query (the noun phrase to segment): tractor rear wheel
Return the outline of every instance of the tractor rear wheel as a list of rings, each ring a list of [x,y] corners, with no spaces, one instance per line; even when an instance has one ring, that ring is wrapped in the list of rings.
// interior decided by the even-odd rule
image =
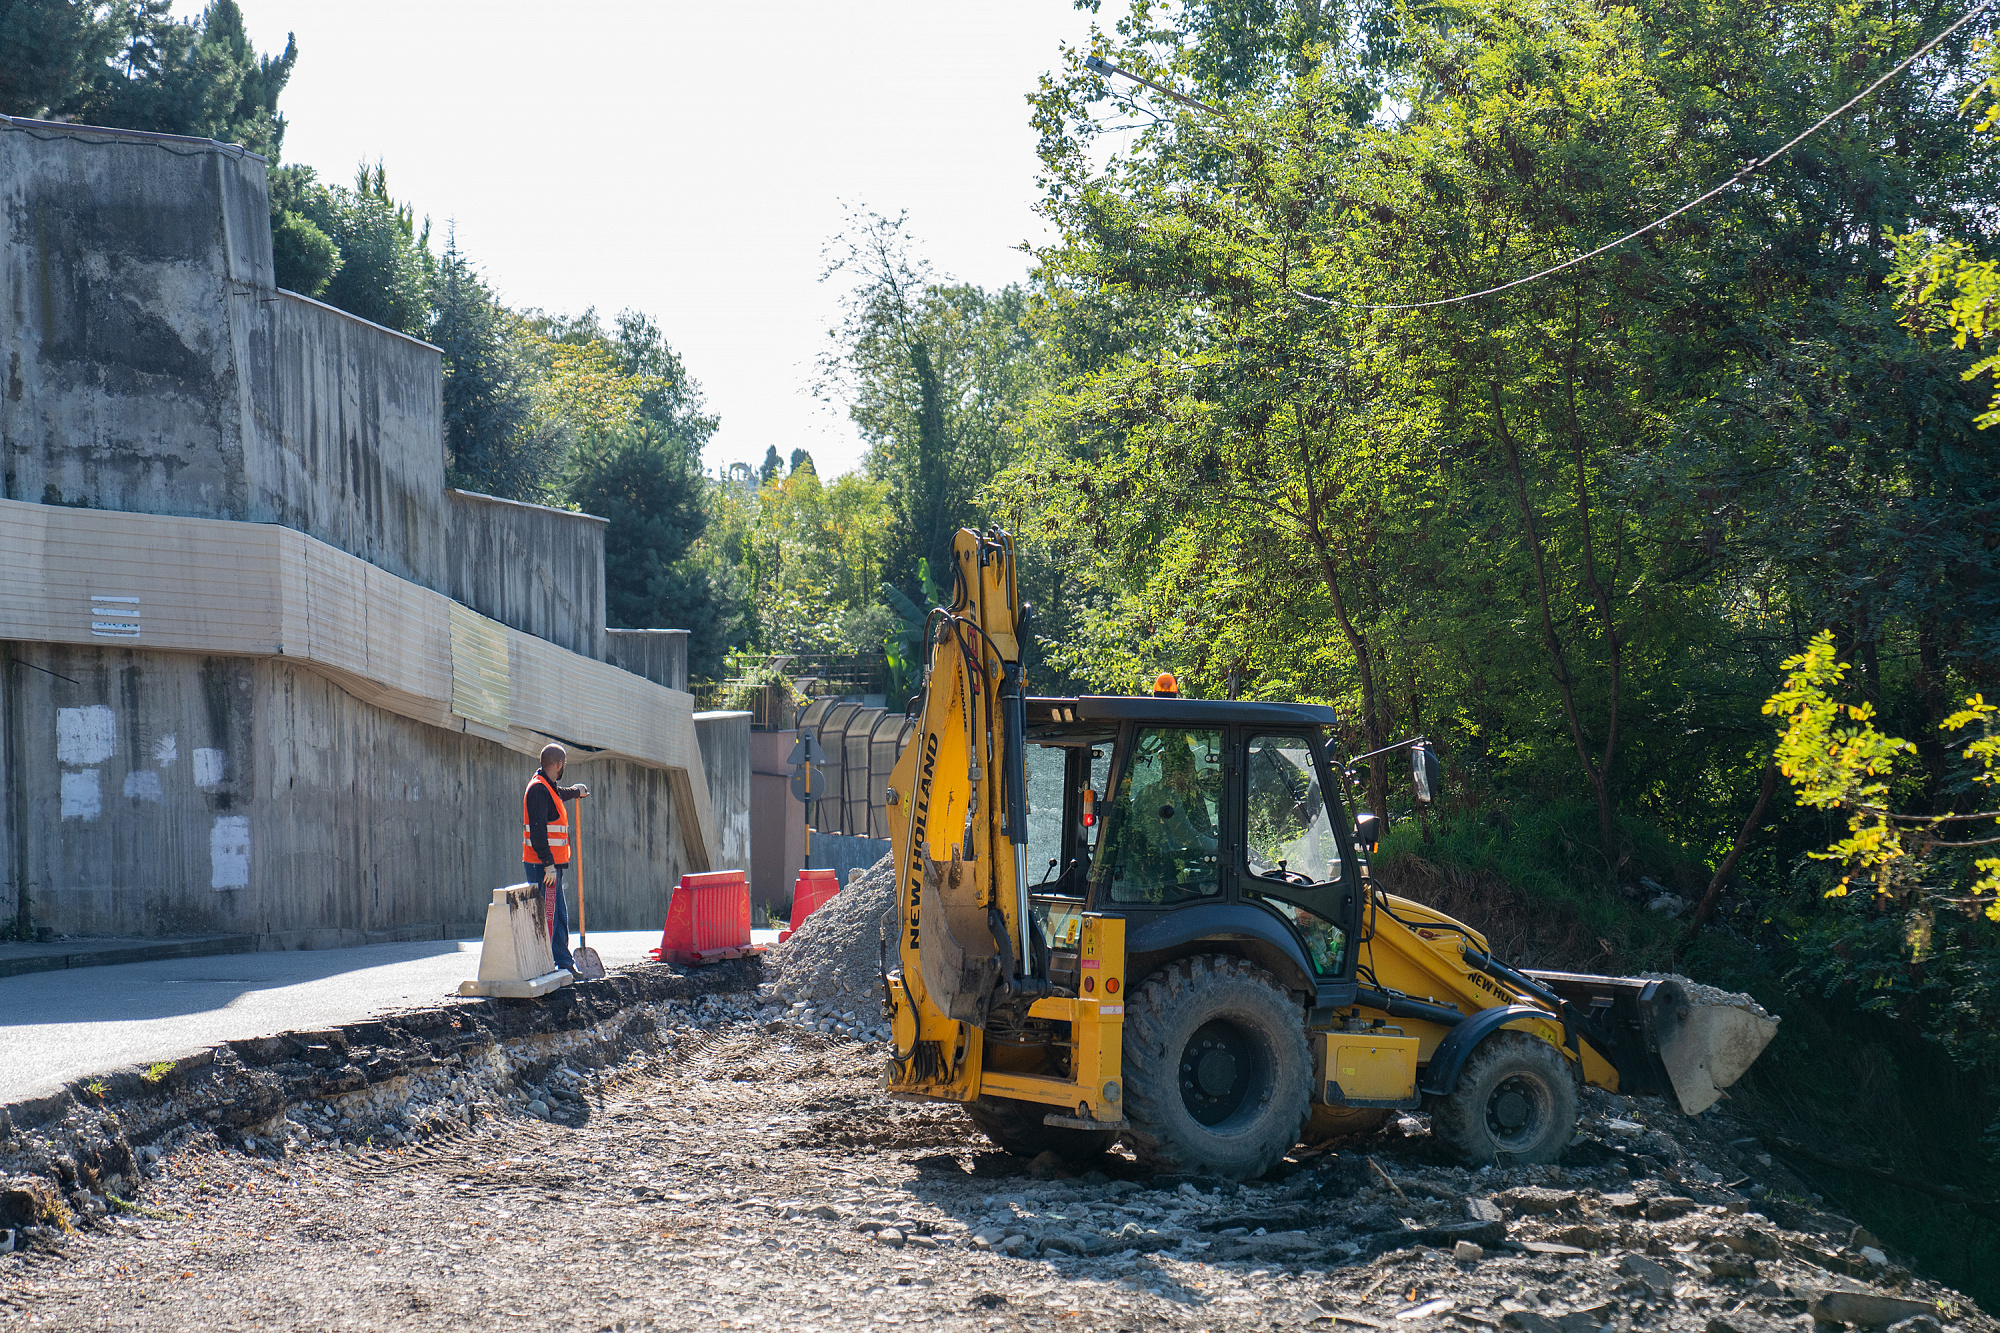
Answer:
[[[1298,1142],[1310,1109],[1312,1065],[1300,1006],[1270,973],[1232,956],[1201,956],[1178,960],[1150,976],[1128,1000],[1124,1037],[1126,1139],[1143,1164],[1160,1171],[1219,1175],[1234,1180],[1254,1179],[1274,1167]]]
[[[1117,1137],[1117,1130],[1100,1131],[1045,1125],[1043,1117],[1062,1108],[1006,1098],[981,1097],[965,1106],[975,1126],[1000,1148],[1019,1155],[1034,1157],[1051,1150],[1066,1161],[1081,1162],[1100,1155],[1111,1148]]]
[[[1575,1080],[1566,1057],[1556,1047],[1528,1033],[1500,1030],[1484,1039],[1468,1058],[1453,1093],[1425,1099],[1435,1137],[1472,1164],[1543,1164],[1556,1162],[1574,1134],[1577,1102]]]

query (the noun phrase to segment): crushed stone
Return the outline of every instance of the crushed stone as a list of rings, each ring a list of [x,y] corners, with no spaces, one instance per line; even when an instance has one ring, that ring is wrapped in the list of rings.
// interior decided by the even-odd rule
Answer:
[[[1679,982],[1692,1004],[1698,1007],[1715,1006],[1735,1008],[1752,1013],[1761,1018],[1772,1019],[1772,1015],[1750,995],[1737,992],[1729,992],[1713,986],[1698,982],[1682,974],[1646,972],[1637,974],[1641,979]]]
[[[788,1004],[824,1009],[829,1004],[851,1009],[857,1003],[873,1014],[878,1003],[884,930],[893,934],[895,922],[895,879],[892,855],[885,855],[813,912],[787,941],[768,955],[778,964],[777,994]]]

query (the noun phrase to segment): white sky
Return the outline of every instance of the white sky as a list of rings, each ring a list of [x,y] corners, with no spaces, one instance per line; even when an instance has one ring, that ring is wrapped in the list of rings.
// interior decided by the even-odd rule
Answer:
[[[819,405],[806,390],[837,313],[835,284],[818,282],[821,247],[841,226],[843,200],[889,214],[908,209],[911,229],[938,272],[991,287],[1026,276],[1027,258],[1012,247],[1045,235],[1032,210],[1038,164],[1024,96],[1059,62],[1062,42],[1084,43],[1092,16],[1063,0],[1008,0],[1000,5],[911,0],[620,3],[580,0],[557,6],[513,0],[239,0],[254,44],[273,54],[296,32],[301,56],[279,106],[288,118],[283,157],[346,184],[362,159],[386,163],[390,192],[432,219],[434,249],[454,222],[460,247],[510,304],[567,313],[637,307],[655,316],[722,420],[704,462],[761,461],[767,445],[810,448],[823,477],[853,468],[863,448],[843,413]],[[200,0],[178,0],[177,13],[199,12]]]

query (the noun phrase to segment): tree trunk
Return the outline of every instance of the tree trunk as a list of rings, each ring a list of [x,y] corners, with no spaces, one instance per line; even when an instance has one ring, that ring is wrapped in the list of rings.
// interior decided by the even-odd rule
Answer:
[[[1752,838],[1774,792],[1779,772],[1775,762],[1768,762],[1764,768],[1759,795],[1729,852],[1718,866],[1673,954],[1676,965],[1713,914],[1721,889]]]
[[[1574,696],[1573,683],[1560,638],[1554,627],[1550,591],[1543,545],[1527,485],[1519,447],[1506,424],[1500,386],[1494,382],[1490,387],[1498,433],[1504,449],[1524,527],[1524,537],[1535,578],[1543,638],[1578,758],[1595,796],[1607,875],[1616,874],[1615,826],[1606,777],[1593,759]]]

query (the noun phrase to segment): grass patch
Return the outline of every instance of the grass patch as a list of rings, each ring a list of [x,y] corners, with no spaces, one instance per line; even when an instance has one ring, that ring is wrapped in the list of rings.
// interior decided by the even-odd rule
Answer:
[[[1620,841],[1618,883],[1607,882],[1594,806],[1585,803],[1537,802],[1472,811],[1441,812],[1430,817],[1428,839],[1417,820],[1403,820],[1386,835],[1372,863],[1375,876],[1389,890],[1446,911],[1487,934],[1497,954],[1514,965],[1635,970],[1664,969],[1683,922],[1643,909],[1652,892],[1637,887],[1644,877],[1693,901],[1705,887],[1710,873],[1689,851],[1641,820],[1621,819],[1615,827]]]
[[[177,1066],[177,1061],[159,1061],[148,1066],[141,1076],[144,1081],[149,1084],[157,1084],[171,1074]]]

